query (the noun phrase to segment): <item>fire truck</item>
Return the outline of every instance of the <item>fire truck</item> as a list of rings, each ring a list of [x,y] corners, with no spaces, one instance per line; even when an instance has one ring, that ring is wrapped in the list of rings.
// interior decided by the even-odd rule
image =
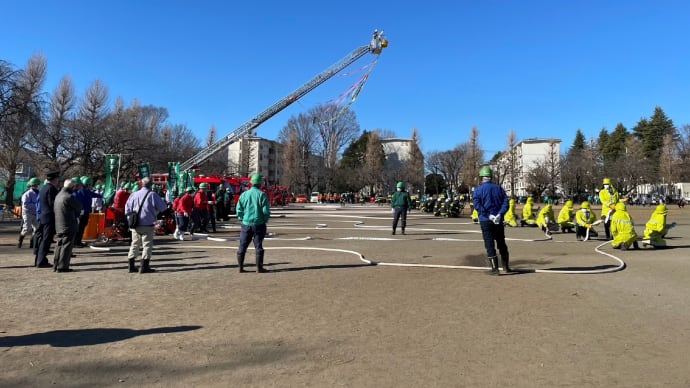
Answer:
[[[216,153],[251,133],[260,125],[295,102],[314,89],[368,53],[379,55],[389,45],[383,31],[374,30],[370,43],[357,48],[340,60],[324,70],[295,90],[276,102],[224,137],[203,149],[189,159],[180,164],[180,171],[196,170],[207,160]],[[194,178],[194,185],[198,187],[200,183],[207,182],[214,191],[222,184],[234,194],[233,205],[235,205],[242,191],[250,187],[249,178],[243,177],[207,176],[199,175]],[[268,195],[272,205],[283,205],[289,203],[292,199],[288,188],[275,185],[270,185],[265,181],[262,188]],[[168,174],[152,174],[151,178],[155,184],[167,187]],[[106,215],[107,223],[112,227],[121,223],[114,214]],[[106,240],[109,236],[105,232]]]

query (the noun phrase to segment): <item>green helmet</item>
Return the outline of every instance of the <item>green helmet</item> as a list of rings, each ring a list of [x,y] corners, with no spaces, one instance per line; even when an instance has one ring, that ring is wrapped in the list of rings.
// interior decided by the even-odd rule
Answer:
[[[209,185],[207,184],[209,183],[204,182],[200,183],[199,188],[202,189],[208,189]]]
[[[132,190],[134,186],[132,183],[127,183],[124,185],[124,189],[127,190]]]
[[[128,183],[126,181],[123,181],[120,183],[120,187],[124,189],[125,189]]]
[[[32,186],[36,185],[40,185],[40,179],[36,177],[32,177],[28,182],[29,185]]]
[[[93,182],[91,178],[87,176],[83,176],[79,179],[81,179],[82,184],[87,185],[91,185]]]
[[[71,178],[72,181],[75,186],[77,185],[81,185],[82,183],[80,177],[75,177]]]
[[[479,176],[482,177],[489,177],[489,178],[493,177],[493,173],[492,169],[488,166],[484,166],[480,169],[479,174]]]
[[[187,187],[186,187],[185,191],[188,192],[193,192],[195,191],[194,187],[189,186]]]
[[[402,181],[398,181],[396,187],[399,188],[404,188],[404,183]]]

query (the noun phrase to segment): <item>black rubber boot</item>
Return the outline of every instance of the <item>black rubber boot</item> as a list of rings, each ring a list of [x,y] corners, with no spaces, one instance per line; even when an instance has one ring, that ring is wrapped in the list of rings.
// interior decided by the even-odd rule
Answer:
[[[23,241],[25,237],[26,236],[20,235],[19,234],[18,245],[17,243],[17,248],[22,248]]]
[[[237,252],[237,260],[240,274],[246,272],[243,267],[245,258],[245,253],[243,253]]]
[[[503,268],[505,273],[511,273],[514,271],[510,268],[509,263],[509,255],[505,255],[504,257],[502,254],[501,259]]]
[[[256,262],[257,270],[256,268],[257,273],[263,273],[268,272],[264,269],[263,265],[264,257],[264,252],[256,252]]]
[[[135,273],[139,270],[138,269],[135,264],[135,259],[128,259],[128,272],[131,273]]]
[[[151,273],[156,271],[150,267],[150,260],[146,259],[144,260],[142,260],[142,264],[139,271],[140,274],[147,273]]]
[[[491,270],[486,274],[493,275],[499,275],[498,263],[498,259],[495,255],[494,257],[490,257],[488,258],[491,266]]]
[[[35,237],[34,239],[35,233],[30,240],[30,248],[33,249],[34,247],[35,241]]]

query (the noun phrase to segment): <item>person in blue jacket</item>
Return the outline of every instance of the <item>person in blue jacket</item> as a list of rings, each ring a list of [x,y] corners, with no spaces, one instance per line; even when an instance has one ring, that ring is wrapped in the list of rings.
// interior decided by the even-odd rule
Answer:
[[[499,274],[496,245],[501,256],[502,264],[503,268],[506,273],[512,272],[509,263],[509,252],[505,240],[505,233],[504,229],[503,218],[509,207],[509,200],[505,192],[502,187],[492,182],[493,173],[490,167],[485,166],[480,169],[479,175],[483,182],[474,190],[473,199],[473,204],[478,213],[479,222],[482,232],[485,247],[491,267],[490,274],[495,275]]]

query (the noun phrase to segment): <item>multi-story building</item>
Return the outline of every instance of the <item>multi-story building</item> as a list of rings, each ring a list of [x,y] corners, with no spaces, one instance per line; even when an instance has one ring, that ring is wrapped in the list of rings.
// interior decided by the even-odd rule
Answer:
[[[281,143],[258,137],[244,137],[228,146],[228,169],[231,174],[242,176],[248,176],[255,172],[261,173],[271,184],[281,184],[282,173],[281,160],[283,146]]]
[[[527,178],[529,171],[539,165],[545,165],[551,162],[556,163],[556,167],[560,169],[560,139],[535,139],[523,140],[514,146],[512,152],[505,152],[497,162],[495,168],[500,175],[499,181],[506,192],[509,196],[524,196],[528,195],[527,189],[528,185]],[[555,187],[561,187],[561,182],[554,182]],[[514,181],[514,193],[511,187],[511,181]],[[511,180],[511,173],[515,173],[515,178]]]

